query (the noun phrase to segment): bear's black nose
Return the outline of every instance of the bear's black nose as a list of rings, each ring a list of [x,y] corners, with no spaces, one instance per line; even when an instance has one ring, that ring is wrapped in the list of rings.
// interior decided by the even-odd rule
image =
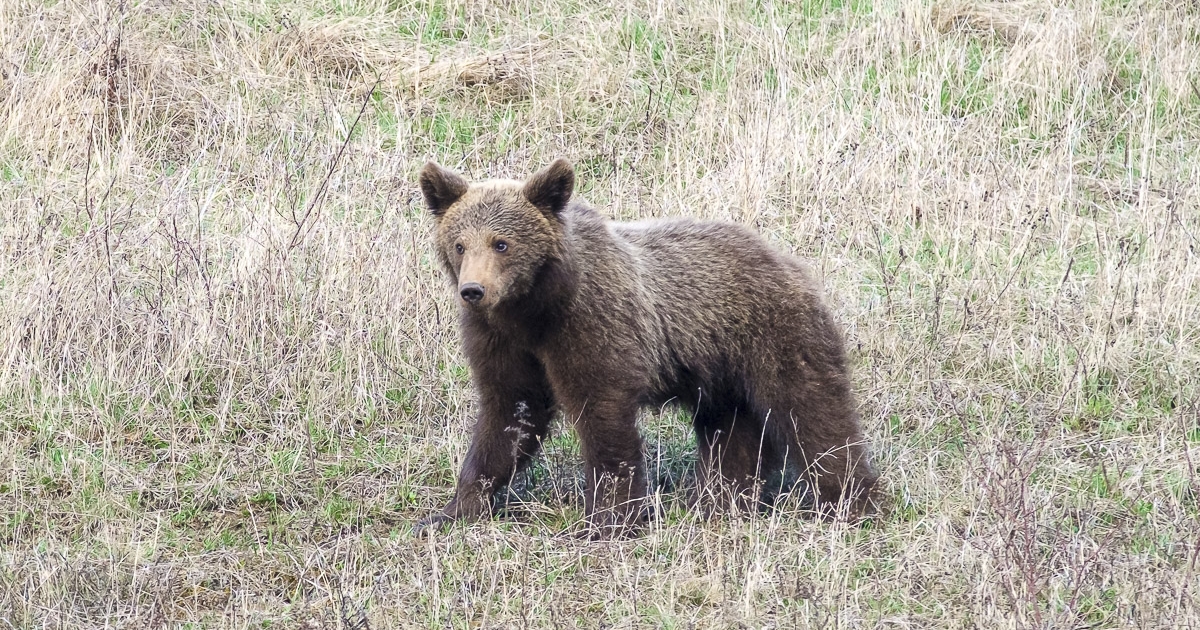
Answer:
[[[478,303],[484,296],[484,289],[479,283],[466,283],[460,287],[460,294],[463,299],[470,303]]]

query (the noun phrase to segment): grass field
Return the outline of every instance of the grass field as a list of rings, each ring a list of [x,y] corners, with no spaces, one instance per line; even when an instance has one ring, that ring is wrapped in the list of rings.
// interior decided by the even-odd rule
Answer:
[[[1126,628],[1200,628],[1200,5],[1188,1],[680,0],[605,3],[582,0],[210,0],[3,0],[0,4],[0,627],[545,628]],[[638,540],[590,544],[559,535],[581,517],[581,467],[574,435],[560,429],[499,518],[416,540],[409,525],[449,499],[474,411],[451,292],[435,263],[415,174],[430,157],[476,178],[525,176],[560,155],[576,163],[579,193],[615,219],[693,215],[755,226],[779,246],[815,261],[846,330],[863,417],[885,480],[886,513],[863,526],[813,521],[786,507],[766,517],[705,520],[682,506],[695,444],[677,413],[645,416],[662,517]]]

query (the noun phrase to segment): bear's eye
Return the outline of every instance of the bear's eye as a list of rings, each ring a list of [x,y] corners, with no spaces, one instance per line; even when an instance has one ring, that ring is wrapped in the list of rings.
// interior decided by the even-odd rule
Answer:
[[[498,252],[505,252],[508,248],[508,244],[504,241],[499,241],[494,244],[494,249]]]
[[[455,247],[457,254],[461,255],[465,252],[463,245],[461,244],[456,244]]]

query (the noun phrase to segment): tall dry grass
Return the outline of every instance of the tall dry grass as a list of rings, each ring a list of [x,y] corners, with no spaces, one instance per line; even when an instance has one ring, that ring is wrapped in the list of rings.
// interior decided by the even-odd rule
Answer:
[[[594,2],[427,0],[376,2],[49,2],[5,0],[0,7],[0,621],[11,627],[877,627],[1192,627],[1200,625],[1197,561],[1200,550],[1200,343],[1200,9],[1188,2],[874,2],[870,0]],[[819,265],[849,337],[863,412],[887,485],[889,512],[864,528],[807,521],[787,508],[764,518],[707,521],[683,509],[675,494],[694,452],[682,419],[647,415],[663,515],[641,540],[593,545],[555,536],[579,516],[578,461],[570,433],[557,434],[505,518],[417,541],[407,525],[448,498],[473,408],[456,334],[454,304],[433,261],[414,173],[430,157],[477,177],[525,175],[560,154],[576,162],[583,195],[617,219],[686,215],[746,222]]]

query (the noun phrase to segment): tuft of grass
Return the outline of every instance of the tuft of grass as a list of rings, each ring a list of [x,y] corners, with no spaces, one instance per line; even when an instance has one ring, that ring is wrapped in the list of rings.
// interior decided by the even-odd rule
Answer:
[[[863,0],[478,3],[449,0],[366,2],[74,3],[10,0],[0,4],[0,610],[17,627],[779,627],[903,625],[921,627],[1185,627],[1200,624],[1196,579],[1200,530],[1200,188],[1200,14],[1178,3],[874,2]],[[581,517],[583,482],[576,437],[563,424],[499,504],[502,517],[416,540],[408,526],[449,499],[475,413],[467,368],[458,348],[455,306],[430,248],[430,224],[413,178],[428,158],[478,177],[522,177],[561,154],[577,164],[580,192],[614,219],[681,215],[741,222],[817,265],[847,335],[863,417],[885,480],[887,511],[864,525],[810,521],[795,496],[762,516],[710,519],[687,508],[695,450],[685,413],[645,413],[643,420],[657,516],[642,539],[592,545],[563,535]]]

